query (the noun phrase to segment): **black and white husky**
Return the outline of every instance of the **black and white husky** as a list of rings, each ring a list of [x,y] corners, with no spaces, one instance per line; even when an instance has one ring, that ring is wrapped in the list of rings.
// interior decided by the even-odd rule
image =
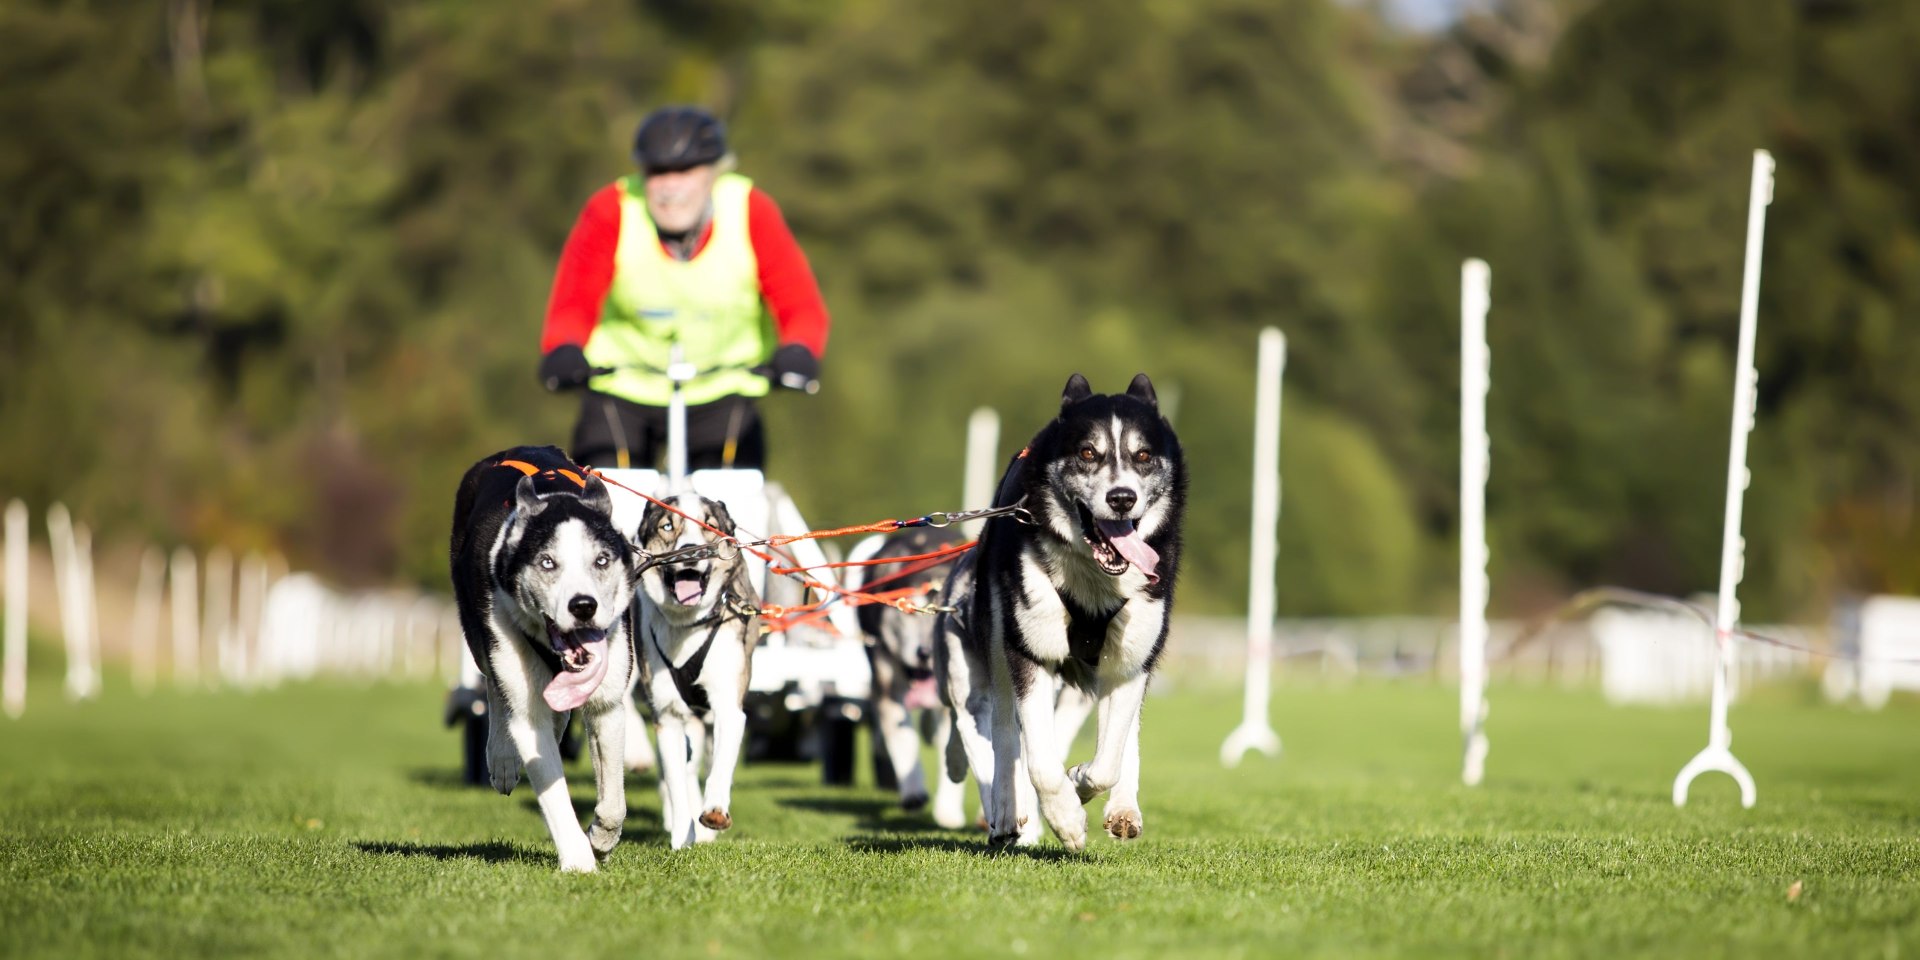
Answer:
[[[935,685],[934,660],[935,617],[902,611],[884,603],[870,603],[859,608],[858,619],[866,640],[872,675],[872,699],[875,742],[893,775],[903,808],[912,812],[925,807],[929,799],[920,757],[920,737],[914,726],[916,712],[932,718],[930,735],[936,745],[946,742],[948,716]],[[964,540],[957,530],[922,527],[891,534],[871,559],[879,561],[918,556],[957,546]],[[882,592],[942,584],[948,579],[952,560],[917,560],[876,576],[860,589]],[[951,829],[964,825],[961,785],[943,780],[933,811],[936,822]]]
[[[673,849],[709,840],[732,825],[729,797],[745,731],[744,700],[750,680],[751,651],[760,636],[759,599],[737,545],[723,542],[735,535],[735,524],[722,503],[687,493],[651,505],[644,511],[635,541],[643,552],[656,556],[689,546],[714,545],[719,554],[694,561],[656,564],[641,573],[636,636],[642,685],[657,723],[664,823]],[[710,730],[712,740],[711,765],[703,792],[698,775]]]
[[[958,566],[947,596],[971,595],[965,607],[941,626],[960,656],[942,656],[943,696],[961,713],[955,725],[961,749],[981,782],[991,844],[1032,843],[1039,835],[1034,806],[1068,849],[1083,849],[1088,833],[1083,803],[1111,789],[1103,820],[1107,833],[1122,840],[1140,836],[1138,730],[1148,678],[1164,648],[1178,567],[1187,472],[1175,432],[1160,414],[1149,377],[1137,375],[1124,395],[1094,395],[1086,379],[1075,373],[1064,388],[1060,412],[1010,464],[995,500],[996,505],[1022,504],[1028,516],[990,519],[970,562]],[[1055,683],[1092,696],[1098,715],[1094,759],[1066,770],[1056,711],[1071,709]],[[950,774],[958,755],[949,747]]]
[[[564,870],[588,872],[618,844],[626,813],[623,771],[625,722],[622,703],[630,687],[633,661],[628,612],[633,597],[631,548],[612,523],[610,497],[604,485],[553,447],[517,447],[481,460],[465,473],[457,495],[451,541],[451,574],[459,616],[474,662],[486,676],[489,782],[502,794],[512,793],[524,766]],[[597,795],[591,829],[583,833],[564,781],[558,744],[572,711],[582,708],[591,743]]]

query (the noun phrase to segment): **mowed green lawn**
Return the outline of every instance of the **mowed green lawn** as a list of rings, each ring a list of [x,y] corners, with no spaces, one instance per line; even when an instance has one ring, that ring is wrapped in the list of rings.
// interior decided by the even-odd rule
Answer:
[[[1902,699],[1880,714],[1823,706],[1801,689],[1768,691],[1734,710],[1735,747],[1759,779],[1760,806],[1743,811],[1727,777],[1702,779],[1688,809],[1670,805],[1670,780],[1706,737],[1706,709],[1614,709],[1589,692],[1530,686],[1494,689],[1488,783],[1476,790],[1458,785],[1455,691],[1418,680],[1345,685],[1282,684],[1273,710],[1287,753],[1223,770],[1216,749],[1239,712],[1236,696],[1169,685],[1149,702],[1143,737],[1146,836],[1126,845],[1099,836],[1084,855],[1068,855],[1049,837],[1037,851],[987,855],[980,834],[943,832],[871,789],[822,789],[812,767],[750,766],[735,791],[735,828],[713,845],[673,854],[664,847],[651,778],[634,778],[627,839],[597,876],[561,876],[525,785],[510,799],[457,784],[455,734],[437,727],[440,691],[426,686],[301,685],[275,692],[136,695],[113,684],[102,702],[70,707],[45,683],[22,721],[0,721],[0,956],[550,956],[1424,956],[1689,955],[1913,956],[1920,944],[1920,704]],[[590,803],[591,776],[569,768],[578,806]]]

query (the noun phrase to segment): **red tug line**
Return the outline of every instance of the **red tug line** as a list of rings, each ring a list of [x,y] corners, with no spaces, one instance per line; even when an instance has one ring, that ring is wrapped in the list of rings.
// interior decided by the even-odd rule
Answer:
[[[815,603],[790,607],[770,605],[760,607],[759,614],[768,620],[762,624],[765,632],[778,632],[800,624],[826,619],[825,606],[843,596],[851,607],[881,602],[907,613],[934,612],[908,600],[939,588],[931,583],[875,593],[836,586],[805,576],[807,570],[870,566],[920,561],[917,565],[867,583],[867,589],[929,569],[976,546],[977,540],[914,556],[861,561],[843,561],[807,567],[797,565],[797,559],[785,554],[784,558],[795,565],[780,565],[774,554],[755,548],[662,500],[614,480],[598,470],[587,469],[590,474],[736,543],[739,547],[768,562],[770,572],[787,576],[810,588],[835,595]],[[890,519],[860,525],[764,538],[763,544],[774,549],[794,542],[864,533],[886,533],[917,524]]]

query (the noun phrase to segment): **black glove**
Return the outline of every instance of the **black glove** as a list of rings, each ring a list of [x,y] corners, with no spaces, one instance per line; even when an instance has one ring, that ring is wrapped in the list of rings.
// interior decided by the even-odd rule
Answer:
[[[818,390],[819,361],[807,347],[796,343],[784,345],[778,349],[764,369],[769,380],[780,386],[812,393]]]
[[[580,346],[568,344],[556,347],[542,358],[539,370],[540,379],[548,391],[557,391],[577,388],[586,384],[594,372]]]

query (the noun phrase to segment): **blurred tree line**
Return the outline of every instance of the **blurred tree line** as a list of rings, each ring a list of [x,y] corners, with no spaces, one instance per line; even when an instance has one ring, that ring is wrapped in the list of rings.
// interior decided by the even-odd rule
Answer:
[[[108,533],[285,550],[293,562],[349,581],[442,583],[452,488],[471,461],[519,441],[565,442],[575,404],[540,392],[533,373],[550,274],[572,219],[591,191],[624,172],[630,131],[654,105],[699,101],[728,117],[743,169],[779,199],[818,273],[836,320],[820,396],[771,398],[772,472],[820,525],[958,507],[966,412],[996,406],[1009,453],[1050,414],[1071,371],[1110,391],[1145,369],[1171,405],[1194,465],[1188,608],[1237,611],[1245,598],[1254,332],[1273,323],[1289,332],[1280,605],[1291,614],[1446,611],[1457,579],[1458,262],[1479,255],[1494,264],[1491,522],[1496,609],[1532,613],[1572,589],[1605,582],[1680,594],[1716,583],[1749,152],[1765,145],[1780,163],[1760,313],[1761,405],[1747,513],[1747,606],[1752,615],[1817,617],[1837,594],[1920,590],[1916,426],[1920,413],[1920,57],[1920,6],[1895,0],[1499,0],[1437,35],[1403,33],[1369,7],[1322,0],[1089,0],[1075,4],[633,0],[6,2],[0,17],[0,492],[68,502]]]

